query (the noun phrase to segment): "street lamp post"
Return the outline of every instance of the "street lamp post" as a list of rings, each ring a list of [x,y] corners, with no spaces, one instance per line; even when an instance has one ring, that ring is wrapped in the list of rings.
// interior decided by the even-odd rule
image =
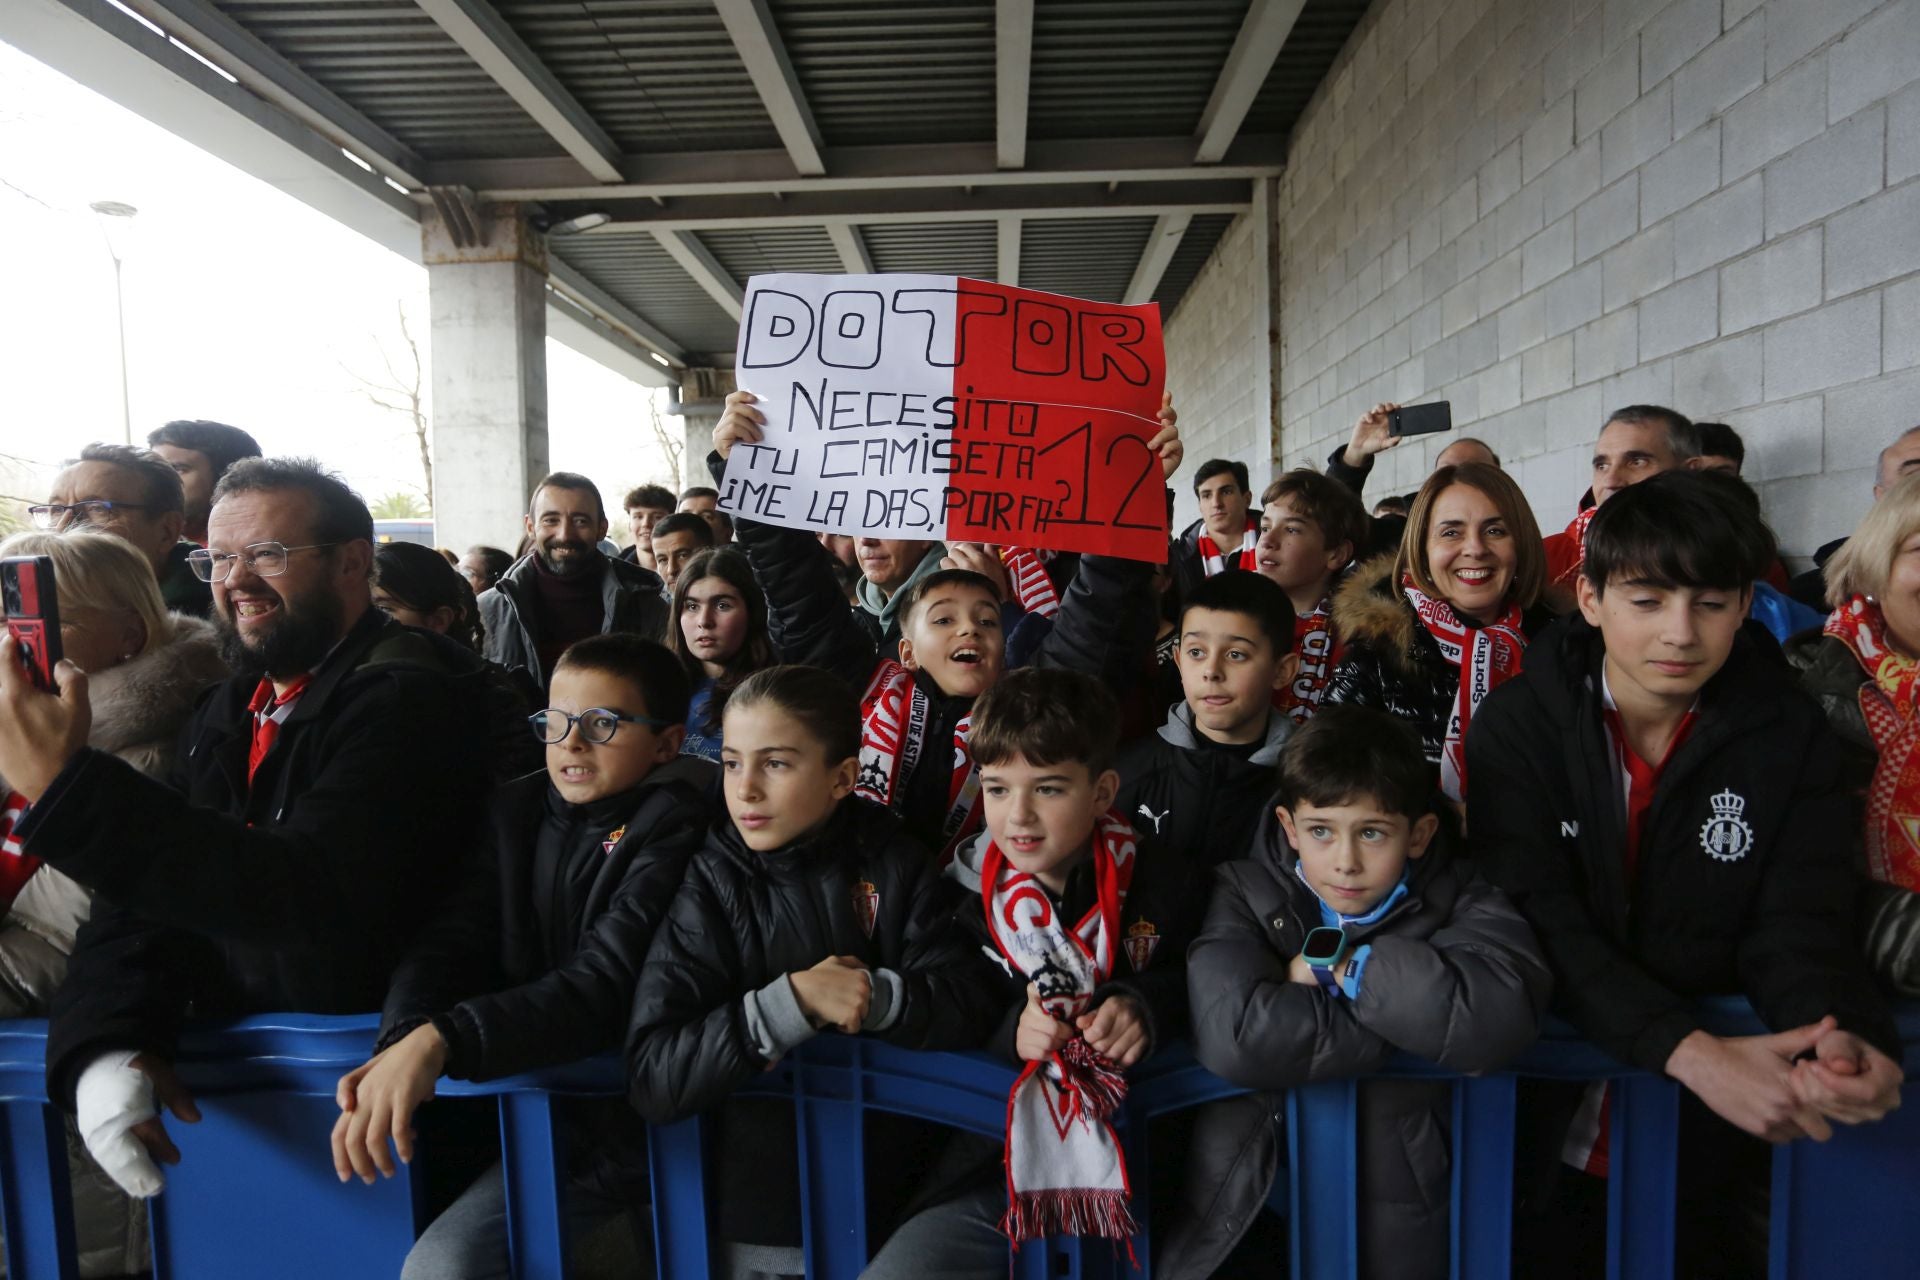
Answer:
[[[115,271],[116,311],[118,326],[120,383],[125,444],[133,445],[131,421],[122,269],[125,247],[123,243],[117,243],[138,211],[133,205],[115,201],[96,201],[89,206],[102,220],[101,226]]]

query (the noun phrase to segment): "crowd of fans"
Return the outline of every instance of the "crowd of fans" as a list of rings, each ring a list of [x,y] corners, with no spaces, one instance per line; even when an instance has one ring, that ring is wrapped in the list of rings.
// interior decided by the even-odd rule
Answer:
[[[331,1158],[341,1179],[373,1180],[415,1156],[416,1117],[441,1078],[490,1079],[623,1049],[630,1095],[570,1110],[567,1210],[575,1275],[646,1272],[646,1124],[707,1113],[715,1130],[712,1230],[732,1274],[799,1274],[798,1154],[791,1111],[735,1091],[816,1034],[870,1035],[914,1049],[988,1049],[1020,1064],[1003,1143],[874,1124],[868,1142],[874,1277],[1005,1275],[1009,1241],[1060,1231],[1125,1238],[1136,1226],[1112,1112],[1132,1066],[1175,1039],[1246,1094],[1155,1133],[1154,1262],[1164,1275],[1273,1274],[1280,1226],[1263,1208],[1285,1138],[1267,1090],[1374,1073],[1397,1051],[1467,1074],[1510,1065],[1552,1011],[1619,1061],[1680,1082],[1678,1264],[1685,1276],[1764,1274],[1769,1143],[1824,1138],[1899,1105],[1900,1048],[1887,1003],[1920,987],[1920,426],[1884,450],[1870,515],[1790,581],[1742,467],[1739,435],[1661,406],[1625,406],[1598,426],[1590,490],[1548,536],[1486,443],[1455,439],[1415,494],[1361,502],[1375,456],[1399,443],[1377,405],[1321,470],[1288,470],[1256,495],[1244,462],[1206,460],[1190,479],[1201,515],[1158,564],[1024,548],[841,537],[729,518],[714,487],[627,493],[631,548],[614,551],[603,496],[586,476],[556,471],[530,494],[520,552],[376,544],[367,506],[316,462],[265,458],[247,433],[213,422],[170,422],[143,448],[89,445],[0,553],[53,561],[66,657],[54,692],[32,687],[11,638],[0,643],[0,1015],[49,1015],[48,1095],[68,1112],[84,1275],[143,1270],[139,1206],[181,1157],[167,1126],[199,1117],[172,1065],[183,1021],[272,1011],[383,1012],[367,1062],[340,1080]],[[1361,1085],[1361,1263],[1367,1277],[1447,1275],[1450,1104],[1444,1083],[1376,1078]],[[1607,1201],[1609,1088],[1523,1083],[1514,1254],[1520,1275],[1601,1275]],[[508,1275],[503,1176],[496,1164],[440,1213],[403,1263],[410,1280]],[[712,475],[765,421],[742,391],[713,432]],[[1770,1033],[1716,1036],[1693,1002],[1746,996]],[[1171,481],[1184,453],[1170,403],[1151,444]]]

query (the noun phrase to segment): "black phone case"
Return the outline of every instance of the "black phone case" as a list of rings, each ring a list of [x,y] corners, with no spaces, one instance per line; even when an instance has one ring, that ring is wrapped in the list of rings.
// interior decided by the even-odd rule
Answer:
[[[22,660],[35,687],[50,691],[55,689],[54,669],[62,657],[61,634],[52,560],[47,557],[16,557],[0,559],[0,604],[4,604],[7,630],[20,646]]]
[[[1450,401],[1442,401],[1404,407],[1390,412],[1390,426],[1391,434],[1398,437],[1444,432],[1452,429]]]

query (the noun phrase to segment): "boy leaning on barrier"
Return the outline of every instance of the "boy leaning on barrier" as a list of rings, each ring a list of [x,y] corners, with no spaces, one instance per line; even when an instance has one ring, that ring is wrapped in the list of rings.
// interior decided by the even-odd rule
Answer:
[[[1505,897],[1444,845],[1422,745],[1406,723],[1364,708],[1332,705],[1295,732],[1280,755],[1277,797],[1249,859],[1223,864],[1187,966],[1196,1053],[1204,1066],[1231,1083],[1266,1091],[1375,1073],[1399,1050],[1462,1074],[1496,1070],[1514,1059],[1536,1036],[1552,982],[1531,930]],[[1365,1277],[1445,1277],[1448,1271],[1451,1088],[1445,1081],[1372,1080],[1359,1093],[1360,1274]],[[1258,1214],[1275,1174],[1281,1148],[1273,1098],[1253,1095],[1210,1107],[1200,1118],[1187,1164],[1183,1213],[1157,1273],[1178,1277],[1211,1275]]]
[[[1469,826],[1479,856],[1539,932],[1556,975],[1556,1010],[1596,1045],[1637,1068],[1670,1076],[1685,1087],[1679,1116],[1679,1275],[1764,1275],[1769,1143],[1830,1136],[1830,1124],[1871,1122],[1899,1103],[1898,1037],[1865,963],[1855,925],[1858,804],[1844,791],[1838,747],[1813,700],[1798,691],[1772,637],[1744,623],[1751,585],[1773,560],[1774,540],[1746,497],[1716,475],[1676,471],[1614,494],[1589,527],[1578,591],[1579,612],[1530,648],[1525,672],[1488,696],[1468,738]],[[1534,1088],[1522,1121],[1538,1126],[1539,1176],[1523,1180],[1517,1247],[1522,1261],[1567,1276],[1605,1265],[1598,1239],[1607,1214],[1608,1090]],[[1727,993],[1746,996],[1773,1035],[1720,1037],[1701,1028],[1693,1001]]]

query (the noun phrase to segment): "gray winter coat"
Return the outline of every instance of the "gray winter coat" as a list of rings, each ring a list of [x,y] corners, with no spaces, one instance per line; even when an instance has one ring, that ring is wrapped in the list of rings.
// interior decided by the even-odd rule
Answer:
[[[1195,1047],[1201,1063],[1231,1084],[1268,1091],[1378,1072],[1396,1051],[1414,1054],[1457,1073],[1475,1074],[1503,1068],[1535,1039],[1550,994],[1551,976],[1529,926],[1503,895],[1437,842],[1413,865],[1407,895],[1375,923],[1352,930],[1353,944],[1373,947],[1354,1001],[1287,980],[1288,964],[1321,918],[1317,899],[1294,871],[1297,855],[1270,814],[1260,828],[1253,858],[1220,866],[1202,932],[1189,951],[1188,973]],[[1367,1082],[1360,1094],[1361,1274],[1366,1278],[1448,1275],[1450,1087],[1418,1079]],[[1258,1094],[1211,1106],[1197,1118],[1182,1211],[1167,1243],[1158,1274],[1169,1277],[1208,1276],[1236,1243],[1268,1193],[1281,1151],[1278,1099]]]
[[[539,657],[537,621],[532,614],[536,596],[531,580],[536,570],[530,552],[507,570],[494,587],[480,594],[477,602],[485,629],[484,656],[544,695],[551,673],[542,670]],[[649,569],[612,557],[603,557],[601,571],[603,608],[602,633],[629,632],[657,640],[664,639],[668,608],[661,578]]]

